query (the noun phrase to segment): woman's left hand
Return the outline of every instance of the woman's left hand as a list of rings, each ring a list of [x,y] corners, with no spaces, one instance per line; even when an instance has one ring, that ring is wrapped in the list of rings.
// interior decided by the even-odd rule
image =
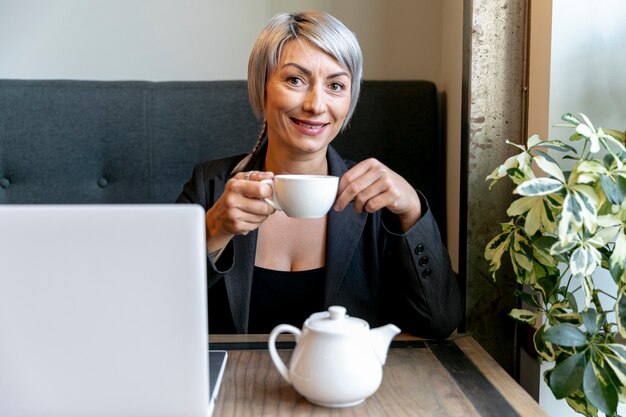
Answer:
[[[341,178],[338,189],[338,196],[335,203],[334,209],[341,212],[350,202],[354,200],[354,210],[359,213],[363,211],[370,213],[386,208],[391,212],[397,215],[400,221],[402,229],[406,231],[416,223],[421,216],[421,205],[417,193],[405,179],[374,158],[370,158],[357,164],[345,173]]]

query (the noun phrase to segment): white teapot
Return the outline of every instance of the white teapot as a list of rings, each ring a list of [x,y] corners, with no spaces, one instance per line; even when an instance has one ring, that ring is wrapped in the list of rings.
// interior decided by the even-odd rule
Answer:
[[[302,395],[312,403],[328,407],[348,407],[361,403],[378,389],[382,380],[382,370],[391,341],[401,330],[391,323],[371,330],[367,321],[346,315],[346,308],[339,306],[331,306],[328,311],[313,314],[306,320],[302,331],[291,325],[283,324],[276,326],[270,334],[268,343],[270,356],[281,375]],[[295,335],[296,343],[288,368],[278,355],[275,344],[277,336],[281,333],[291,333]]]

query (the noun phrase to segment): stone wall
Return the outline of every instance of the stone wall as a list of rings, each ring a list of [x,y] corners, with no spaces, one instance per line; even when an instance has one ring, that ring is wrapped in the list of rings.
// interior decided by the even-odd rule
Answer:
[[[466,175],[466,195],[464,201],[467,205],[461,212],[461,220],[466,219],[466,236],[465,259],[461,262],[465,269],[462,273],[466,281],[466,332],[472,334],[483,347],[512,375],[515,370],[515,323],[508,316],[508,312],[517,305],[514,293],[516,285],[512,272],[503,270],[494,283],[488,271],[488,264],[483,255],[485,246],[500,230],[500,223],[506,221],[505,212],[512,200],[511,187],[503,180],[489,192],[485,177],[509,156],[515,153],[515,148],[505,144],[505,138],[518,143],[524,143],[526,13],[527,9],[525,0],[466,0],[464,95],[464,123],[463,148],[466,153],[462,175]]]

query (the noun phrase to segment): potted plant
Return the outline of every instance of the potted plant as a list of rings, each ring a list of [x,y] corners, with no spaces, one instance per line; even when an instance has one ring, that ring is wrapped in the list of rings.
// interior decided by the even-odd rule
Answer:
[[[567,144],[559,140],[541,140],[536,134],[530,137],[525,146],[508,142],[520,149],[521,153],[509,158],[486,178],[491,181],[490,188],[501,178],[507,177],[517,186],[512,192],[520,197],[514,200],[507,211],[509,221],[501,224],[502,231],[489,242],[484,251],[493,278],[505,259],[509,259],[519,287],[516,291],[522,302],[522,308],[513,309],[510,314],[514,319],[536,328],[533,339],[540,361],[555,362],[554,366],[544,373],[544,380],[558,399],[564,399],[576,412],[589,416],[597,416],[598,410],[609,416],[615,415],[618,403],[626,401],[626,347],[623,342],[626,335],[626,152],[624,133],[610,129],[595,128],[585,115],[564,114],[560,126],[574,130]],[[610,290],[597,286],[598,275],[609,274]]]

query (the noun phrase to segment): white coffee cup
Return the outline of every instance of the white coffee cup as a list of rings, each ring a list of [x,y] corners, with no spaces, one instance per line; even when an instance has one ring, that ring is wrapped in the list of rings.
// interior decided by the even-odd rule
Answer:
[[[330,210],[336,198],[339,178],[335,176],[313,175],[277,175],[272,179],[262,180],[261,183],[266,183],[272,186],[273,192],[271,199],[263,199],[270,205],[277,210],[283,210],[289,217],[304,218],[321,218]]]

